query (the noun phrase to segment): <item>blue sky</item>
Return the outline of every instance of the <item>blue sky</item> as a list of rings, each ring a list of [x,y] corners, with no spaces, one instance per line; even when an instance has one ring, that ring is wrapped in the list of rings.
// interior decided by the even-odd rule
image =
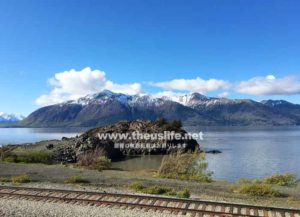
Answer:
[[[205,1],[193,0],[105,0],[0,0],[0,96],[1,100],[0,111],[11,113],[28,114],[38,107],[37,101],[43,94],[48,101],[53,95],[53,90],[58,88],[56,97],[68,95],[74,97],[81,94],[71,92],[62,86],[60,79],[54,78],[55,74],[65,72],[67,81],[70,77],[70,70],[75,69],[75,74],[88,66],[92,69],[86,71],[91,77],[94,70],[104,71],[105,75],[98,72],[91,80],[92,86],[103,85],[114,90],[125,89],[119,85],[128,84],[130,89],[132,83],[137,83],[141,86],[138,91],[154,93],[163,91],[182,92],[199,91],[195,86],[204,85],[211,79],[228,83],[231,88],[217,82],[218,88],[198,89],[208,96],[215,96],[222,93],[230,98],[251,98],[257,100],[272,98],[277,99],[284,99],[300,104],[300,84],[298,76],[300,75],[300,26],[299,1],[254,0],[209,0]],[[268,90],[264,90],[264,82],[267,82]],[[80,93],[85,93],[93,90],[85,90]],[[185,79],[179,81],[173,79]],[[47,81],[52,78],[52,82]]]

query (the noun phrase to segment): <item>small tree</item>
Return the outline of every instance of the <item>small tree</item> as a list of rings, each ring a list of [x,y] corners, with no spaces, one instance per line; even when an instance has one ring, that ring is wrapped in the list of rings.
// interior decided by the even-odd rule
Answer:
[[[156,120],[156,124],[160,127],[161,127],[167,124],[168,123],[165,118],[160,118]]]
[[[171,124],[174,129],[180,129],[182,127],[182,123],[181,120],[174,120],[174,122],[173,120]]]

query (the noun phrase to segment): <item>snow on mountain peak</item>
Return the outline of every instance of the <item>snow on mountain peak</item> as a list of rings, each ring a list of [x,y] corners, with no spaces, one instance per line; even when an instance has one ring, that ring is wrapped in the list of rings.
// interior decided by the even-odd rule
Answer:
[[[193,106],[199,104],[199,102],[201,102],[209,100],[210,98],[203,95],[199,93],[190,93],[192,94],[187,94],[179,96],[174,100],[181,104],[188,106]]]
[[[9,114],[4,112],[0,112],[0,122],[15,122],[23,120],[26,117],[19,115],[13,114]]]
[[[108,90],[103,91],[95,94],[91,94],[81,98],[63,103],[61,104],[79,104],[85,106],[91,104],[104,104],[109,103],[113,101],[117,101],[122,104],[126,106],[142,106],[144,107],[159,106],[169,101],[177,102],[185,106],[193,108],[201,106],[201,107],[205,107],[224,104],[232,104],[245,103],[250,100],[235,99],[208,97],[199,93],[193,93],[180,95],[173,97],[152,95],[143,93],[134,95],[128,95],[120,93],[115,93]]]
[[[147,106],[157,106],[161,105],[165,102],[169,100],[169,99],[166,98],[156,97],[152,95],[144,94],[133,95],[131,102],[130,100],[129,104],[132,105],[138,105]]]
[[[276,106],[286,104],[284,105],[289,104],[293,104],[289,102],[284,100],[264,100],[262,101],[261,102],[261,103],[269,106],[274,106],[272,107]]]
[[[91,94],[76,100],[69,101],[62,104],[79,104],[83,106],[90,104],[103,104],[111,102],[113,100],[117,101],[127,106],[139,105],[144,106],[150,106],[154,105],[157,106],[162,104],[166,101],[169,101],[170,99],[162,97],[156,97],[152,95],[142,93],[140,94],[132,95],[128,95],[120,93],[114,93],[108,90],[103,91],[95,94]]]

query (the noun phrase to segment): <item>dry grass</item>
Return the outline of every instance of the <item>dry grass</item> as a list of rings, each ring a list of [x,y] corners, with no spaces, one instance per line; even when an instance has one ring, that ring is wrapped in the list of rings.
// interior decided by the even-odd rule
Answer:
[[[289,173],[283,174],[279,174],[277,173],[273,175],[265,178],[261,181],[266,184],[267,184],[283,186],[290,187],[294,187],[298,185],[299,180],[297,180],[297,176],[294,174]]]
[[[186,188],[182,189],[182,191],[177,192],[174,188],[170,187],[154,185],[148,186],[144,186],[142,183],[138,182],[131,182],[128,187],[133,190],[137,192],[139,192],[147,194],[163,195],[168,196],[176,196],[182,198],[188,198],[190,197],[190,193],[189,189]]]
[[[6,153],[6,156],[3,157],[3,161],[11,163],[36,163],[51,164],[52,162],[52,156],[50,153],[43,151],[32,151],[34,152],[25,153],[27,154],[18,155],[10,153]]]
[[[68,177],[65,181],[65,183],[71,184],[80,183],[89,183],[89,181],[85,179],[80,176],[70,176],[72,177]]]
[[[110,168],[111,164],[111,160],[106,157],[105,154],[104,150],[99,148],[92,151],[86,152],[88,153],[83,154],[79,157],[77,165],[81,167],[84,167],[90,169],[94,169],[100,171]]]
[[[251,196],[266,196],[277,197],[288,196],[275,189],[272,187],[276,185],[279,186],[292,187],[296,187],[299,181],[296,176],[295,174],[285,173],[287,174],[278,174],[278,173],[271,176],[263,178],[264,179],[253,179],[255,180],[247,179],[241,179],[233,186],[232,190],[235,192],[248,195]]]
[[[9,177],[0,177],[0,182],[4,183],[5,182],[11,182],[11,178]]]
[[[13,176],[11,179],[12,182],[16,184],[21,183],[27,183],[31,182],[31,179],[29,175],[27,174],[23,174],[18,176]]]
[[[260,183],[252,183],[248,184],[236,185],[234,188],[236,192],[250,196],[257,197],[267,196],[268,197],[281,197],[286,196],[279,191],[272,188],[271,185],[264,184]]]
[[[10,155],[11,152],[13,148],[11,148],[7,146],[4,146],[0,147],[0,160],[2,161],[9,155]]]
[[[279,191],[273,188],[272,185],[265,183],[261,180],[255,180],[245,179],[241,179],[233,185],[232,190],[237,193],[244,194],[249,196],[258,197],[266,196],[267,197],[280,197],[287,196],[285,195]]]

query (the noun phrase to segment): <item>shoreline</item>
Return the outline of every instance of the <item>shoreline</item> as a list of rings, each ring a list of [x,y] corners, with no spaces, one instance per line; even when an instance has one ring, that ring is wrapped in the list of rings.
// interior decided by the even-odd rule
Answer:
[[[0,162],[0,176],[11,176],[23,174],[28,174],[32,179],[31,183],[18,184],[18,186],[49,188],[56,188],[80,190],[94,190],[121,193],[136,193],[128,188],[129,184],[136,181],[141,182],[146,185],[155,185],[172,187],[179,190],[185,187],[192,191],[191,198],[218,201],[242,203],[257,205],[274,206],[278,207],[280,206],[292,208],[300,208],[300,185],[294,188],[278,187],[277,188],[284,192],[289,194],[289,197],[278,198],[270,197],[254,197],[232,193],[231,189],[233,184],[225,181],[217,180],[211,183],[201,183],[197,182],[158,178],[154,176],[154,171],[145,170],[137,171],[128,171],[106,170],[101,172],[79,168],[70,167],[62,165],[25,164],[7,163]],[[69,177],[78,175],[86,179],[91,183],[85,184],[65,184],[65,180]],[[12,185],[12,183],[2,183],[2,185]]]
[[[53,144],[62,145],[68,142],[60,139],[50,139],[48,140],[44,140],[36,142],[18,143],[12,144],[8,144],[1,146],[0,144],[0,148],[7,145],[16,149],[17,154],[21,153],[34,151],[38,151],[42,149],[44,150],[44,147],[48,144]],[[139,160],[144,157],[148,158],[160,156],[164,156],[165,155],[158,154],[154,154],[150,155],[149,154],[145,155],[137,155],[127,156],[124,158],[117,160],[113,160],[112,163],[114,164],[119,163],[117,164],[127,163],[132,159],[139,159]],[[213,148],[204,148],[207,157],[212,157],[214,158],[219,156],[226,155],[226,151],[222,150],[224,149],[216,149],[212,147]],[[246,177],[244,176],[232,179],[230,177],[220,178],[214,178],[214,180],[218,180],[226,182],[233,183],[238,180]],[[248,178],[250,179],[257,179],[262,178],[266,176],[274,174],[275,173],[270,173],[262,176],[252,177]],[[137,169],[131,169],[117,168],[117,170],[123,170],[134,171]],[[158,166],[155,168],[145,168],[145,170],[157,169],[160,167]],[[281,172],[283,173],[288,172],[293,173],[293,171],[284,171],[286,172]],[[22,147],[26,147],[25,149]],[[221,150],[221,154],[219,151]],[[137,162],[140,163],[142,162]]]

